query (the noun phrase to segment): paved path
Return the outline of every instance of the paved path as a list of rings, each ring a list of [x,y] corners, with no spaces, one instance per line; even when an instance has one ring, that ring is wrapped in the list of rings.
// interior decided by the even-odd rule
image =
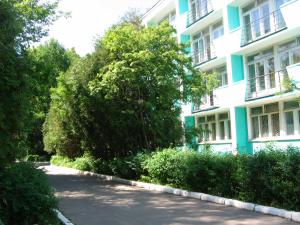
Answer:
[[[60,200],[59,209],[77,225],[197,225],[294,225],[298,224],[282,218],[257,213],[249,211],[201,201],[196,199],[186,198],[169,194],[152,192],[142,189],[99,179],[94,177],[78,176],[70,169],[65,170],[57,167],[50,166],[45,168],[51,183],[56,188],[56,194]]]

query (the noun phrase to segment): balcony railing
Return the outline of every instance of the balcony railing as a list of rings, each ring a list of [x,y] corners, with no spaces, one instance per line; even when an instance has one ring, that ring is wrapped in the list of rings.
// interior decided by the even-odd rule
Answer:
[[[247,80],[246,99],[247,100],[248,100],[269,96],[274,95],[274,94],[288,91],[289,76],[288,75],[287,70],[281,70],[276,72],[275,72],[258,76],[251,78]]]
[[[200,20],[211,12],[213,11],[213,7],[210,0],[196,0],[197,4],[196,5],[198,6],[191,7],[191,9],[188,13],[187,19],[187,23],[186,27],[190,27],[193,24]]]
[[[212,59],[216,57],[215,48],[213,43],[211,41],[210,45],[205,50],[201,51],[195,50],[192,54],[193,65],[196,66]]]
[[[266,16],[260,18],[247,24],[243,25],[242,31],[241,46],[244,46],[250,43],[262,38],[271,34],[279,31],[285,28],[286,24],[282,15],[281,10],[277,10]]]
[[[212,91],[210,94],[205,96],[205,97],[202,98],[202,100],[196,103],[194,103],[193,107],[192,112],[197,112],[203,110],[209,109],[217,106],[217,100],[215,95]]]

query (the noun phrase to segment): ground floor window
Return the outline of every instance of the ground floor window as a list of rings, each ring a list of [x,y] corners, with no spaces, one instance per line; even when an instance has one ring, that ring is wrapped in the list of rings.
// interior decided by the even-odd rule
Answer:
[[[283,107],[284,112],[284,116],[285,124],[284,122],[285,127],[286,135],[294,135],[299,134],[299,122],[300,113],[299,102],[297,101],[290,101],[288,102],[284,102]]]
[[[223,140],[230,140],[231,138],[231,127],[230,129],[231,124],[230,122],[229,113],[225,113],[215,114],[206,116],[202,116],[197,118],[197,126],[201,128],[201,133],[198,138],[198,143],[205,142]]]
[[[251,137],[252,139],[268,137],[286,136],[295,135],[300,135],[300,109],[298,101],[287,101],[285,102],[279,102],[264,105],[250,108]]]
[[[252,138],[266,137],[273,136],[279,136],[280,134],[280,130],[278,120],[275,119],[279,119],[279,107],[278,103],[271,103],[273,104],[269,104],[257,107],[254,107],[250,109],[251,122],[252,130]]]

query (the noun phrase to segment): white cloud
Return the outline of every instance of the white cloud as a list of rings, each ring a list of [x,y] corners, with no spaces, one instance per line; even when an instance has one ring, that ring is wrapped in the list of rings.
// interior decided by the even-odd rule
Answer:
[[[50,28],[49,36],[41,41],[42,42],[51,38],[55,38],[67,48],[75,47],[76,50],[81,56],[93,50],[94,41],[97,36],[104,34],[105,30],[109,28],[114,23],[130,8],[135,8],[140,10],[143,12],[155,4],[158,0],[86,0],[61,0],[59,6],[59,10],[72,13],[70,18],[61,18],[53,24]]]

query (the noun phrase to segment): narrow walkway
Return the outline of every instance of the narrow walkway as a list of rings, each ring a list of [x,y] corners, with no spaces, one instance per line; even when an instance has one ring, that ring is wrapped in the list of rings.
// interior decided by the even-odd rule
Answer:
[[[59,209],[70,219],[77,225],[197,225],[294,225],[298,224],[282,218],[257,213],[249,211],[201,201],[196,199],[186,198],[169,194],[152,192],[142,189],[99,179],[94,177],[76,176],[72,169],[64,169],[52,166],[46,166],[45,169],[60,201]]]

